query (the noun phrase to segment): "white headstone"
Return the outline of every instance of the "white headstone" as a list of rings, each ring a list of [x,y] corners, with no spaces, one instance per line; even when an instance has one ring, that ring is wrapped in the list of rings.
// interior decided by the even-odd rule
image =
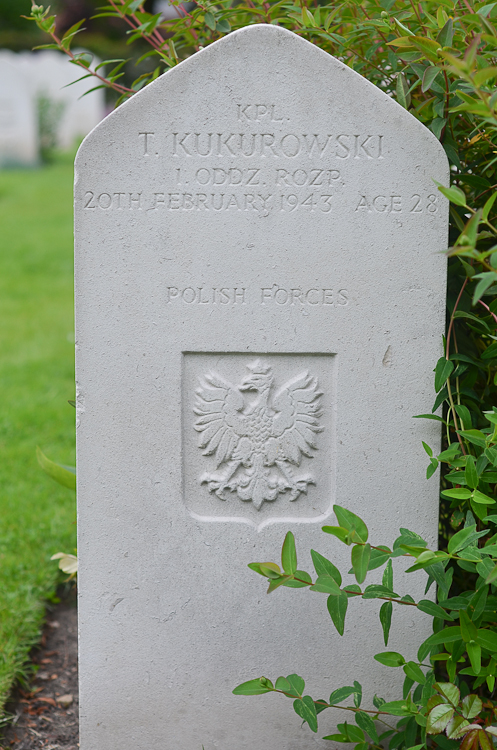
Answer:
[[[35,101],[40,97],[48,98],[54,107],[60,108],[61,115],[57,130],[58,147],[63,148],[70,148],[78,138],[84,137],[101,121],[105,114],[105,106],[104,93],[102,89],[85,94],[100,83],[93,78],[87,78],[77,83],[73,83],[85,75],[84,69],[71,63],[66,55],[53,50],[46,50],[39,52],[25,52],[17,53],[1,50],[0,58],[9,62],[22,73]],[[99,59],[93,59],[92,68],[99,64]]]
[[[14,67],[4,60],[0,60],[0,167],[35,166],[38,159],[38,148],[36,114],[35,107],[23,77]]]
[[[246,698],[232,696],[231,689],[246,679],[298,673],[309,679],[308,691],[316,698],[357,678],[364,685],[366,704],[375,692],[391,700],[404,675],[375,663],[371,656],[384,649],[376,603],[351,601],[344,638],[336,633],[327,615],[325,597],[284,588],[266,597],[264,581],[245,566],[251,561],[276,560],[286,530],[295,531],[301,567],[313,572],[308,549],[314,548],[348,570],[350,549],[319,531],[323,522],[334,524],[334,502],[360,514],[370,526],[373,541],[390,544],[404,525],[437,543],[438,483],[425,480],[426,462],[420,439],[439,441],[437,424],[411,418],[432,408],[432,369],[440,354],[444,318],[447,206],[432,181],[448,182],[447,159],[435,137],[399,105],[345,65],[299,37],[278,27],[261,25],[238,30],[180,64],[112,113],[83,143],[76,162],[76,270],[81,728],[81,750],[148,750],[152,748],[242,750],[311,750],[317,741],[281,696]],[[413,658],[420,641],[430,633],[430,619],[408,606],[395,613],[390,648]],[[331,711],[321,719],[322,737],[338,719]],[[425,576],[419,574],[418,593],[423,597]]]

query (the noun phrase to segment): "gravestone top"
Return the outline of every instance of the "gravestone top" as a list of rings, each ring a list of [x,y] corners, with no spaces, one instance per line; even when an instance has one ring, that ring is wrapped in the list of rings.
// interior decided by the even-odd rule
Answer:
[[[38,155],[38,145],[36,115],[34,105],[24,80],[15,67],[0,59],[0,167],[31,167],[37,165]]]
[[[394,540],[400,526],[411,526],[431,544],[437,541],[438,496],[436,483],[426,483],[421,438],[434,444],[440,439],[437,423],[422,424],[411,416],[432,409],[432,369],[438,358],[444,324],[447,224],[447,203],[433,185],[448,182],[447,158],[435,137],[391,98],[322,50],[277,26],[255,25],[230,34],[177,66],[109,115],[84,141],[76,161],[76,310],[81,716],[82,750],[162,747],[244,749],[270,744],[274,750],[314,749],[315,738],[292,719],[292,707],[277,699],[244,699],[230,694],[243,679],[296,672],[315,681],[313,691],[324,695],[356,678],[364,685],[365,702],[375,694],[393,699],[399,677],[371,660],[383,647],[382,633],[365,617],[350,620],[342,639],[328,624],[325,603],[305,591],[262,596],[263,582],[245,567],[250,561],[274,559],[287,529],[295,531],[299,551],[315,548],[346,570],[348,550],[319,534],[324,521],[332,523],[335,502],[361,515],[382,542]],[[425,617],[402,611],[393,626],[389,646],[408,655],[429,632]]]

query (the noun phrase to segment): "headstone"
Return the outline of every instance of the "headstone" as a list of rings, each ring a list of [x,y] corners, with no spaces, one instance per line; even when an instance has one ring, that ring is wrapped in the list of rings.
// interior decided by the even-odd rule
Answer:
[[[33,102],[22,75],[12,65],[0,59],[0,168],[7,167],[30,167],[36,165],[38,157],[36,114]]]
[[[76,82],[85,75],[85,70],[78,66],[71,64],[67,56],[54,50],[44,50],[40,52],[27,52],[15,53],[8,50],[0,50],[0,58],[7,61],[21,72],[36,104],[42,98],[46,100],[46,106],[52,106],[60,116],[57,128],[57,145],[64,149],[71,148],[77,139],[85,136],[105,117],[105,103],[103,90],[91,91],[99,82],[92,77]],[[100,61],[95,58],[92,63],[92,70]]]
[[[299,673],[308,679],[308,692],[317,698],[355,679],[363,684],[366,706],[375,693],[393,700],[404,675],[373,662],[372,655],[385,649],[377,614],[379,603],[351,601],[343,638],[328,620],[325,597],[284,588],[266,597],[264,581],[246,567],[252,561],[276,560],[287,529],[296,533],[300,567],[313,572],[309,552],[313,547],[347,571],[350,549],[319,531],[324,522],[334,524],[334,502],[360,514],[370,526],[372,542],[391,544],[403,525],[435,544],[437,539],[438,487],[425,479],[426,463],[421,438],[435,446],[441,437],[436,423],[411,418],[433,407],[432,368],[440,355],[444,318],[447,206],[432,179],[448,184],[448,162],[437,139],[397,103],[340,62],[294,34],[276,26],[256,25],[234,32],[174,68],[107,117],[82,145],[76,163],[76,270],[81,728],[81,750],[173,748],[311,750],[317,741],[282,697],[235,698],[230,691],[243,680]],[[430,631],[429,618],[407,606],[395,614],[389,647],[411,658]],[[424,595],[425,575],[397,579],[396,590]],[[330,711],[321,720],[322,737],[339,718]]]

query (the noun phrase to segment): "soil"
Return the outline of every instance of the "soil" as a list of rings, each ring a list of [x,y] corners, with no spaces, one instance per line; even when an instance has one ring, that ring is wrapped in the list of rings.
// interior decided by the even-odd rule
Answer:
[[[32,651],[31,659],[37,671],[28,688],[15,689],[11,702],[7,705],[7,713],[14,717],[11,724],[4,728],[0,737],[0,750],[79,750],[77,636],[77,615],[75,591],[73,587],[58,605],[51,605],[40,644]]]

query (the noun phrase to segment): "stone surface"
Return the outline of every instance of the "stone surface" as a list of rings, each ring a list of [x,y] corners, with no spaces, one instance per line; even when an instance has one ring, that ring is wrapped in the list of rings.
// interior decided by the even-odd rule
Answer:
[[[34,104],[23,76],[16,68],[4,60],[0,58],[0,167],[28,167],[36,165],[38,158],[38,146],[36,114]]]
[[[295,531],[302,569],[312,570],[309,551],[312,546],[347,571],[349,549],[319,531],[324,520],[334,524],[332,505],[338,503],[364,516],[377,543],[391,543],[403,525],[437,543],[438,482],[425,480],[426,458],[420,440],[438,444],[438,424],[411,418],[431,410],[434,397],[432,368],[440,355],[444,318],[447,206],[432,181],[448,182],[448,166],[443,150],[433,135],[396,103],[338,61],[291,33],[275,26],[253,26],[228,35],[157,80],[107,118],[83,143],[76,162],[76,261],[81,734],[81,750],[170,748],[312,750],[317,741],[280,696],[241,698],[230,693],[239,682],[265,674],[272,678],[295,671],[308,679],[308,690],[316,698],[356,679],[363,683],[367,703],[375,692],[390,699],[404,675],[373,662],[372,655],[384,649],[378,618],[379,603],[351,601],[343,639],[328,620],[325,597],[284,588],[266,597],[264,581],[246,567],[250,561],[276,560],[286,530]],[[411,659],[430,628],[429,618],[407,607],[395,613],[390,647]],[[397,577],[396,590],[423,595],[425,575],[408,587]],[[319,737],[331,729],[338,716],[323,715]]]
[[[16,53],[6,50],[0,50],[0,59],[7,61],[21,72],[34,100],[34,107],[39,96],[46,97],[52,102],[52,106],[60,110],[60,118],[57,129],[58,146],[65,149],[72,147],[77,139],[85,136],[101,121],[105,114],[104,91],[100,89],[87,94],[97,84],[93,78],[73,83],[86,74],[83,69],[70,63],[66,55],[54,50],[46,50],[39,52],[26,52]],[[92,63],[92,68],[99,64],[99,60],[95,58]]]

